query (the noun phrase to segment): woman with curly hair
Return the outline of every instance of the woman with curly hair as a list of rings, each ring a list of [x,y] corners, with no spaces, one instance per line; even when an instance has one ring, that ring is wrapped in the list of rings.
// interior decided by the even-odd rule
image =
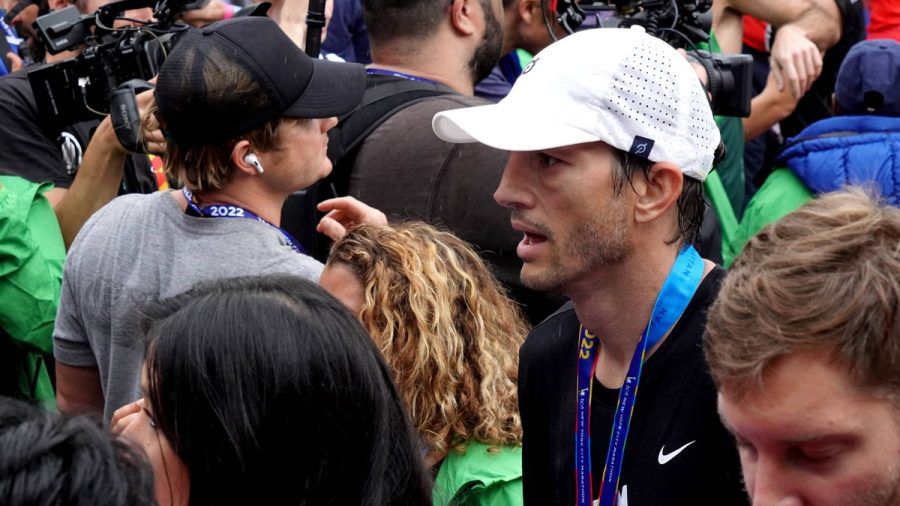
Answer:
[[[483,504],[500,505],[521,504],[521,422],[518,414],[516,385],[519,347],[528,331],[520,312],[469,245],[453,235],[422,223],[409,223],[393,226],[363,225],[352,229],[334,245],[320,283],[359,316],[393,371],[398,388],[419,435],[427,463],[435,470],[434,504]]]

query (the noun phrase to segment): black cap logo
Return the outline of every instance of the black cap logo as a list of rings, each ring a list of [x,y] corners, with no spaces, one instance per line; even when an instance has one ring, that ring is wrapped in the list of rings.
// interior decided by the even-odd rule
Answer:
[[[654,145],[656,141],[639,136],[635,136],[633,143],[629,151],[629,154],[643,158],[648,159]]]

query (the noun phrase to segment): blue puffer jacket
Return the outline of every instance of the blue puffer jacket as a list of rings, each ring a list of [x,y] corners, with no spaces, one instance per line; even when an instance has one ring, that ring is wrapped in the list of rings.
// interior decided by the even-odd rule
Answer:
[[[777,165],[788,167],[816,194],[837,190],[847,185],[863,185],[877,188],[891,205],[900,205],[900,118],[873,116],[838,116],[814,123],[790,140],[777,161]]]

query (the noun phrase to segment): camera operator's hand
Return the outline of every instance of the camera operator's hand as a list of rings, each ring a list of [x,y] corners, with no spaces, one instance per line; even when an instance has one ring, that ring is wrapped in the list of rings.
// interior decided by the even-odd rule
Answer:
[[[779,86],[773,69],[769,75],[764,89],[751,100],[751,115],[742,120],[745,140],[750,140],[764,133],[777,123],[788,117],[794,111],[800,99],[794,96],[789,88]]]
[[[344,237],[348,229],[360,224],[375,225],[387,225],[388,221],[384,213],[352,197],[340,197],[320,202],[317,207],[319,211],[328,212],[317,226],[317,231],[336,241]]]
[[[135,97],[140,111],[141,121],[141,134],[146,152],[151,154],[162,155],[165,151],[165,139],[156,115],[151,111],[155,110],[155,101],[153,90],[149,90],[138,94]],[[151,82],[156,83],[155,79]]]
[[[225,19],[226,14],[231,15],[237,9],[230,4],[228,4],[222,0],[211,0],[201,8],[186,11],[181,20],[196,27],[201,27],[219,20]]]
[[[778,29],[771,50],[771,66],[779,91],[783,90],[787,83],[796,99],[802,97],[821,73],[823,64],[820,50],[803,32],[798,26],[787,24]]]
[[[6,53],[6,57],[10,63],[10,69],[8,69],[10,73],[15,72],[19,70],[23,67],[23,62],[21,58],[14,52],[11,51]]]

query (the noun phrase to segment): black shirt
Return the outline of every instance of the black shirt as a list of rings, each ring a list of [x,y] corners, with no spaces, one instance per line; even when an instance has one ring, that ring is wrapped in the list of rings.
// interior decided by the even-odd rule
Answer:
[[[71,185],[93,132],[100,120],[79,123],[59,130],[43,125],[38,113],[37,106],[25,71],[20,71],[0,78],[0,138],[2,142],[0,149],[0,170],[36,182],[52,182],[56,187],[67,188]],[[119,193],[149,193],[158,189],[146,155],[127,156],[122,182]]]
[[[707,276],[669,336],[644,365],[625,451],[619,489],[622,496],[618,506],[691,505],[740,505],[748,503],[741,483],[740,466],[733,439],[722,426],[716,411],[716,390],[708,373],[700,344],[708,307],[713,301],[724,271],[717,267]],[[574,441],[577,352],[579,321],[570,302],[532,331],[520,351],[519,400],[524,433],[523,462],[524,499],[527,505],[571,505],[575,503]],[[595,379],[591,407],[591,456],[596,500],[619,391],[604,388]]]

